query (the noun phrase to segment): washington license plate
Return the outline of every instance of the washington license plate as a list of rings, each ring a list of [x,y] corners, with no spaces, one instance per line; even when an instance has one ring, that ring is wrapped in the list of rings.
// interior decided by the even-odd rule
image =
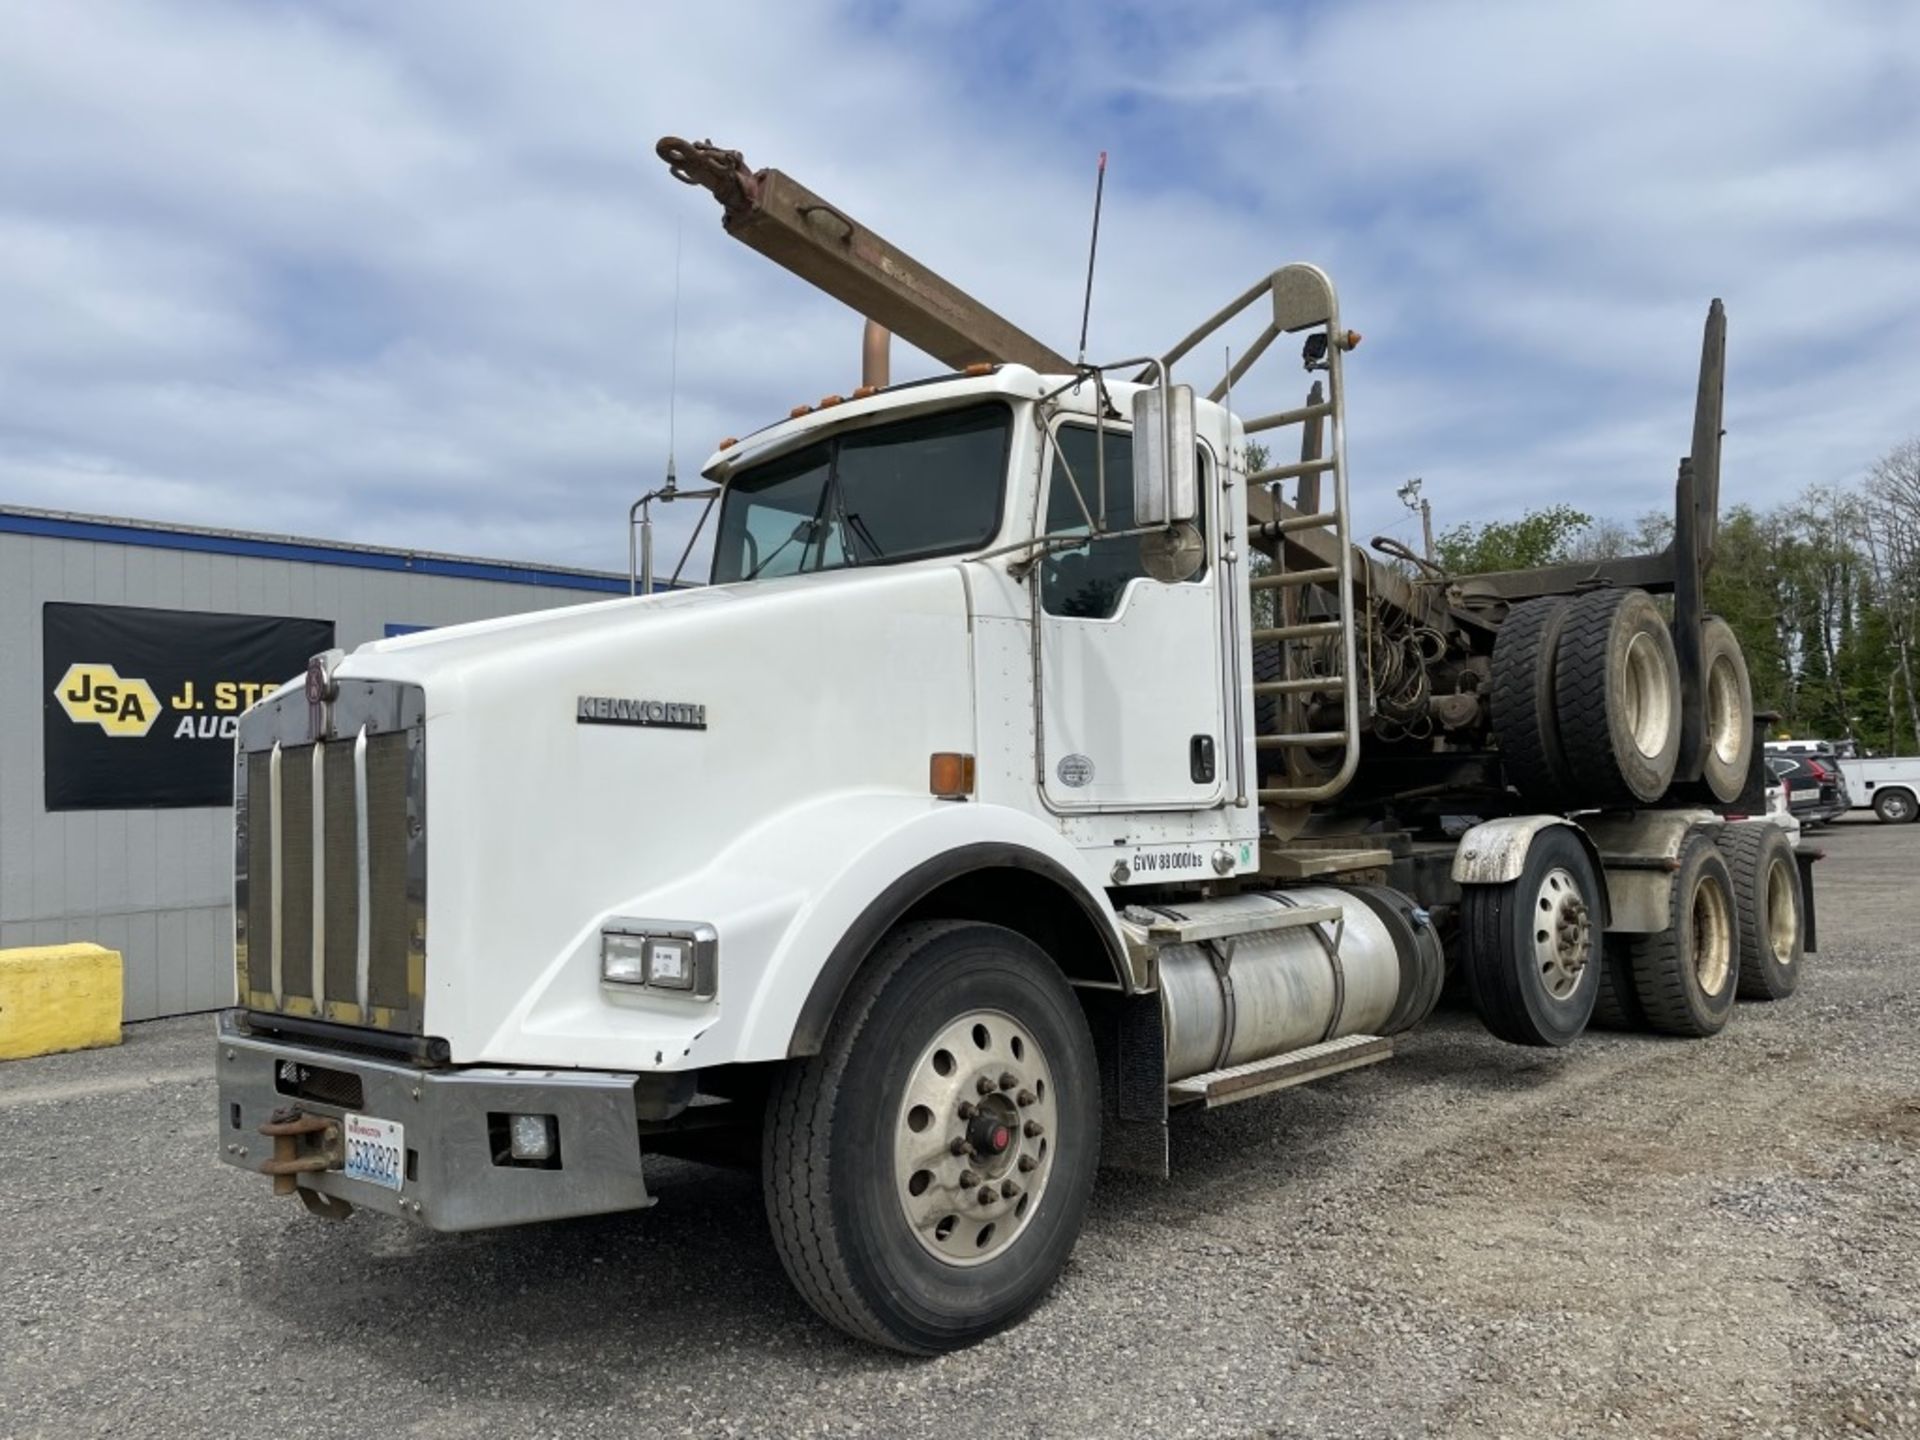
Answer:
[[[405,1155],[404,1130],[400,1123],[369,1117],[349,1114],[345,1118],[345,1149],[344,1172],[347,1177],[397,1190],[402,1188],[405,1177]]]

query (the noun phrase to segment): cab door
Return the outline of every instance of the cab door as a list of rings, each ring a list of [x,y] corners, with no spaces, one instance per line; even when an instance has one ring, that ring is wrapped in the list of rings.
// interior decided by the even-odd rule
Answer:
[[[1075,549],[1049,552],[1039,568],[1040,697],[1044,799],[1054,810],[1166,810],[1210,807],[1222,798],[1226,765],[1221,635],[1216,591],[1212,462],[1202,447],[1200,481],[1208,561],[1194,578],[1179,584],[1160,583],[1144,572],[1138,536],[1091,539]],[[1060,466],[1064,456],[1091,512],[1097,514],[1096,431],[1091,424],[1061,423],[1044,472],[1049,534],[1089,535],[1086,518]],[[1104,436],[1106,531],[1131,528],[1131,436],[1109,430]]]

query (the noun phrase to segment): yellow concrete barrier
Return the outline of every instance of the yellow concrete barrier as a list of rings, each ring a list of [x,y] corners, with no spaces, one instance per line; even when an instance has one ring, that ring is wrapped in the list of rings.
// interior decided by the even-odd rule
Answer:
[[[84,943],[0,950],[0,1061],[120,1044],[123,978],[121,954],[93,944]]]

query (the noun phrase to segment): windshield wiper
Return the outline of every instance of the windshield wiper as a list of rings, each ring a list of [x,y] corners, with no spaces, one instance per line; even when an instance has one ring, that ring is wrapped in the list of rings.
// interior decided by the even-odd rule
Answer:
[[[824,523],[822,514],[826,507],[832,485],[832,475],[830,470],[827,481],[816,502],[815,510],[807,520],[800,522],[786,539],[755,566],[744,578],[749,581],[754,580],[794,541],[804,539],[809,546],[815,544],[820,540]],[[806,573],[804,552],[797,573]]]
[[[872,535],[870,530],[861,517],[843,510],[842,517],[848,528],[870,551],[870,558],[877,560],[884,559],[884,552]]]
[[[854,548],[849,545],[847,537],[850,533],[858,538],[858,534],[846,509],[843,489],[838,482],[838,466],[837,459],[828,481],[835,516],[838,522],[837,535],[844,565],[848,568],[856,567],[860,562]]]

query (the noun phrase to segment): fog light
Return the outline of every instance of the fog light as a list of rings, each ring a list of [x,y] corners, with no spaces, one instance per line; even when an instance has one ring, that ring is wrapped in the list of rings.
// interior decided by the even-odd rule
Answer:
[[[553,1157],[556,1147],[556,1118],[550,1115],[512,1114],[509,1118],[510,1152],[515,1161],[546,1161]]]

